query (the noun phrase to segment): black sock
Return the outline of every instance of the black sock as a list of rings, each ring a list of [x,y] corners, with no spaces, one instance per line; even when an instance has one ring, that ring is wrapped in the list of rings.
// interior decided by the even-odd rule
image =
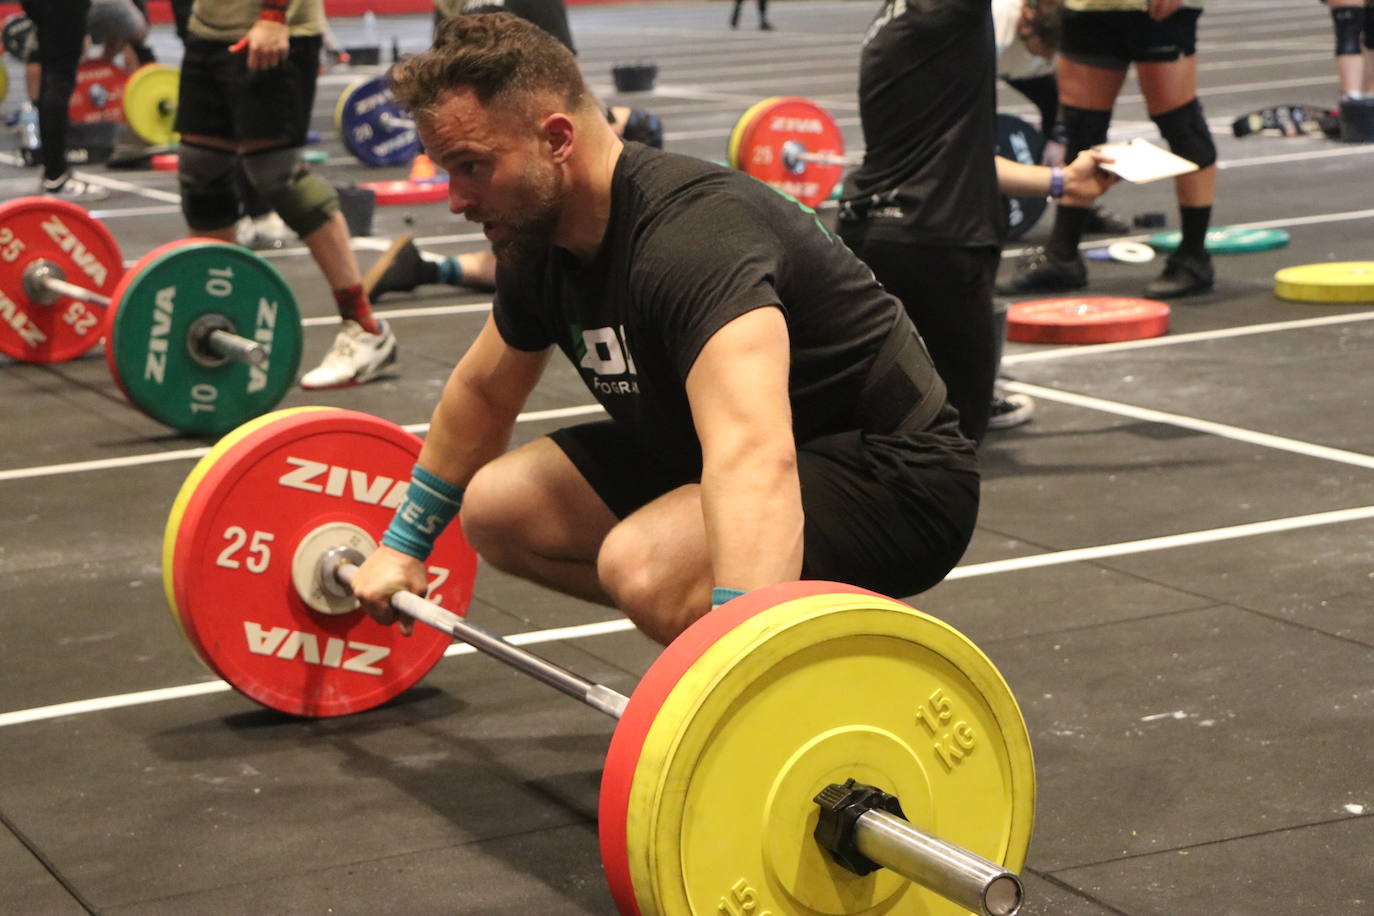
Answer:
[[[419,283],[423,285],[431,285],[440,283],[440,265],[421,256],[417,271]]]
[[[1206,257],[1205,241],[1211,214],[1211,206],[1197,207],[1180,206],[1181,236],[1178,251],[1197,257]]]
[[[1078,254],[1078,248],[1088,219],[1092,212],[1092,207],[1078,207],[1061,204],[1057,206],[1051,238],[1046,248],[1046,253],[1055,260],[1066,261],[1076,260]]]

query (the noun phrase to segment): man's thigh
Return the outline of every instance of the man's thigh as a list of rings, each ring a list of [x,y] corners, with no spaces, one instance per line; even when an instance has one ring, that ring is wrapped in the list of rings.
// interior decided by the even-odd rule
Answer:
[[[552,439],[545,437],[523,445],[486,464],[473,478],[464,495],[462,515],[464,529],[480,550],[482,541],[489,538],[512,539],[544,555],[585,562],[594,562],[603,539],[618,520],[566,454]]]

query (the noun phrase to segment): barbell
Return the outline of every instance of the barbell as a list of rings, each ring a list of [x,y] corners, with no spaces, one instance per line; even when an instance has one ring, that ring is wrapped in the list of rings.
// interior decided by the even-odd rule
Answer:
[[[773,97],[764,99],[747,109],[732,128],[727,147],[726,164],[742,170],[812,208],[837,197],[844,170],[862,164],[862,153],[846,152],[843,135],[833,116],[820,104],[805,97]],[[999,113],[996,117],[996,154],[1024,164],[1039,164],[1046,143],[1036,127],[1014,115]],[[1017,239],[1035,224],[1046,209],[1045,197],[1005,198],[1007,239]]]
[[[258,417],[228,434],[195,466],[175,498],[163,539],[163,584],[172,616],[199,657],[231,686],[267,707],[295,715],[332,717],[374,708],[419,682],[457,638],[617,720],[604,767],[599,806],[600,844],[612,895],[621,913],[780,916],[784,913],[1015,914],[1023,894],[1015,872],[1024,864],[1034,807],[1034,769],[1026,726],[1010,689],[987,657],[957,630],[900,602],[852,586],[823,582],[786,583],[746,594],[705,615],[661,652],[629,697],[549,661],[464,619],[472,594],[477,558],[456,524],[441,537],[428,563],[427,596],[400,594],[391,603],[398,612],[425,623],[408,638],[359,610],[348,585],[403,498],[421,440],[383,419],[338,408],[296,408]]]
[[[53,363],[75,358],[105,339],[105,360],[119,388],[141,411],[172,427],[191,434],[219,434],[275,407],[294,383],[302,352],[301,324],[295,298],[285,280],[268,262],[241,247],[211,239],[183,239],[153,249],[126,272],[119,247],[108,228],[71,202],[41,195],[0,203],[0,352],[22,362]]]

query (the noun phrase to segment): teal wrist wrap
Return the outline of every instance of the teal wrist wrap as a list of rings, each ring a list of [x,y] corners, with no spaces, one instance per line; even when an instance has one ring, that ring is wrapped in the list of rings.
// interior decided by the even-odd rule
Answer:
[[[711,596],[711,604],[713,610],[718,607],[737,597],[744,595],[746,591],[738,589],[717,586],[712,589]]]
[[[382,539],[382,544],[421,560],[428,559],[438,536],[460,510],[463,493],[462,489],[430,473],[417,464],[414,468],[404,501],[398,508]]]

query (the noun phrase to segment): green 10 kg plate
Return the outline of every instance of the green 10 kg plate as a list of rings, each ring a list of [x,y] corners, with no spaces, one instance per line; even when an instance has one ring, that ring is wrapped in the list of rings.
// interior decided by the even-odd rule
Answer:
[[[129,399],[147,414],[172,427],[190,434],[218,435],[274,408],[294,383],[303,349],[299,313],[292,291],[276,269],[252,252],[231,244],[205,239],[185,239],[161,246],[144,257],[125,276],[115,294],[109,322],[106,355],[112,373]],[[226,359],[210,349],[207,337],[217,329],[258,342],[269,356],[262,366]]]

